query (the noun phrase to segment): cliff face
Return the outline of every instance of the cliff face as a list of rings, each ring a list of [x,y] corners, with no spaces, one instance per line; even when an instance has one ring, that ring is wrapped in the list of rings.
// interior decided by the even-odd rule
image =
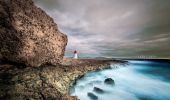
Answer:
[[[67,36],[63,34],[59,31],[57,26],[54,22],[52,18],[47,15],[44,11],[39,8],[35,6],[32,0],[0,0],[0,53],[1,57],[0,58],[3,59],[14,62],[18,63],[22,63],[28,66],[36,66],[36,67],[46,63],[55,65],[58,63],[60,63],[64,55],[65,45],[66,47],[67,41]]]

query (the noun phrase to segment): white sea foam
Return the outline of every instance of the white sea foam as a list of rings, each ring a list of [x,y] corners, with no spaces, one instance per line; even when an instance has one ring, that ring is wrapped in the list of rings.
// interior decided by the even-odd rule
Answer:
[[[88,92],[91,92],[97,96],[98,96],[98,100],[142,100],[143,97],[143,100],[149,99],[150,100],[170,100],[170,83],[162,80],[159,77],[157,78],[153,76],[154,77],[150,77],[153,75],[148,75],[143,73],[139,73],[139,72],[135,70],[140,69],[145,69],[148,67],[142,67],[137,65],[129,64],[131,65],[127,65],[127,67],[121,67],[117,69],[109,69],[98,72],[92,72],[85,75],[82,79],[78,80],[76,85],[73,87],[71,88],[75,90],[76,91],[71,92],[71,95],[74,96],[79,96],[77,97],[81,100],[91,100],[87,95]],[[113,78],[115,82],[115,85],[113,86],[109,86],[103,83],[106,78]],[[104,94],[98,94],[93,91],[93,88],[96,87],[103,89],[105,91]]]

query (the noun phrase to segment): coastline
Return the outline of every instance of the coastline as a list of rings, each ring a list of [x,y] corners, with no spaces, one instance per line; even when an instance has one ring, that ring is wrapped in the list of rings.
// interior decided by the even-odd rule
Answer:
[[[137,99],[160,100],[167,99],[169,100],[170,95],[168,94],[170,89],[170,80],[169,82],[170,75],[169,77],[170,64],[165,62],[149,61],[145,61],[138,60],[134,61],[129,61],[127,66],[125,67],[121,67],[117,69],[112,69],[104,70],[97,72],[91,72],[86,74],[83,78],[79,79],[75,85],[71,89],[70,94],[73,96],[77,96],[81,100],[95,99],[105,100],[105,99],[109,100],[113,100],[113,98],[118,99],[126,100],[126,99],[130,100]],[[107,79],[110,78],[114,80],[114,84],[109,85],[105,83],[106,78]],[[136,80],[140,80],[141,81],[136,81]]]
[[[78,98],[69,96],[69,92],[70,86],[72,86],[76,80],[83,76],[85,74],[90,71],[102,70],[103,69],[110,68],[110,63],[116,63],[114,64],[120,63],[124,63],[124,61],[114,60],[105,60],[85,59],[77,59],[79,60],[73,59],[68,58],[63,60],[62,64],[55,66],[50,65],[46,65],[39,67],[25,67],[24,69],[22,65],[17,65],[5,63],[0,65],[0,99],[10,100],[12,99],[16,99],[20,100],[24,99],[28,99],[49,100],[53,99],[66,100],[78,100],[76,99]]]

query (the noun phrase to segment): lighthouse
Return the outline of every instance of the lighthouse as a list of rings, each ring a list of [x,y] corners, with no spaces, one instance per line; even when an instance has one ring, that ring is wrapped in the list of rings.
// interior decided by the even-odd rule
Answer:
[[[74,54],[74,59],[78,59],[78,53],[75,49]]]

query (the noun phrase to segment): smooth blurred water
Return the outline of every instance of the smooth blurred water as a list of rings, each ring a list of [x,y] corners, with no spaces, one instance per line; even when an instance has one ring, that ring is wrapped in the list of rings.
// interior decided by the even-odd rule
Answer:
[[[170,100],[170,63],[163,63],[147,61],[129,61],[129,64],[126,66],[116,65],[120,67],[116,69],[109,69],[97,72],[93,72],[87,73],[84,77],[80,79],[76,82],[75,86],[71,87],[70,91],[70,95],[75,96],[79,96],[77,97],[81,100],[92,100],[87,95],[87,93],[91,92],[92,93],[98,97],[98,100]],[[111,78],[115,80],[115,86],[111,86],[104,84],[104,80],[107,78]],[[93,91],[93,87],[97,87],[105,91],[102,95]],[[116,66],[115,65],[111,65],[114,66]]]

